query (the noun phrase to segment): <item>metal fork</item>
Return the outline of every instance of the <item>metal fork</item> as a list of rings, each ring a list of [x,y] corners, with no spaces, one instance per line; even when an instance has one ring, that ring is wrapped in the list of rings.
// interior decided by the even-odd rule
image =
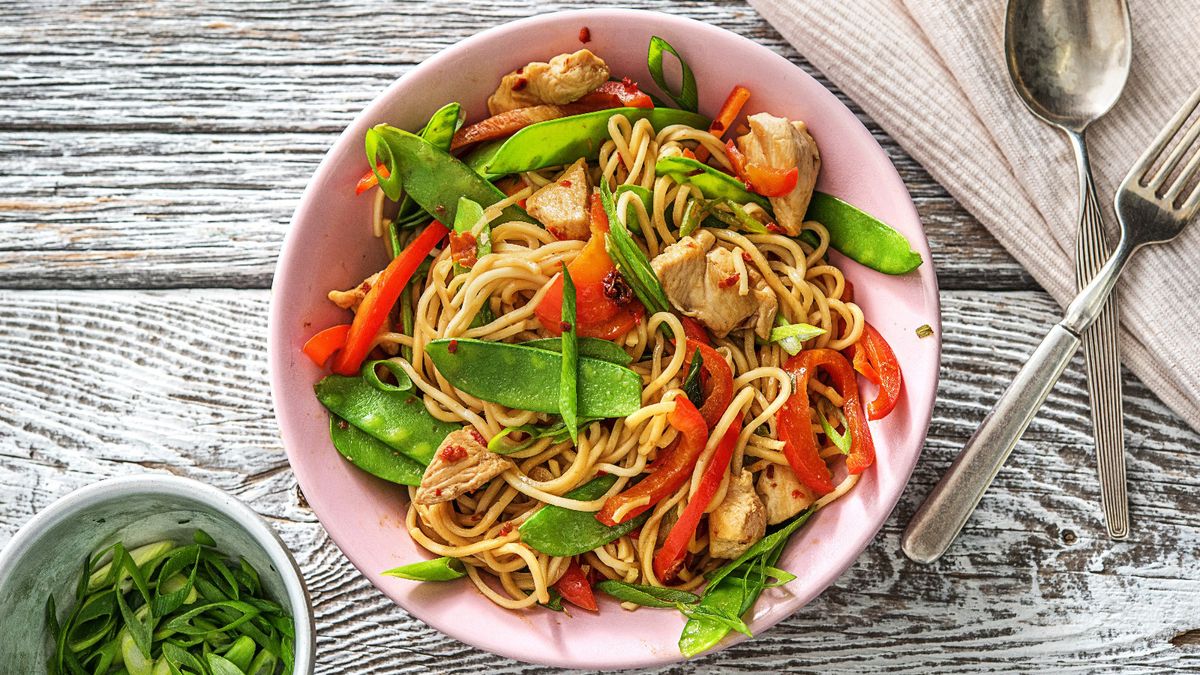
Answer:
[[[931,563],[940,557],[956,537],[1079,347],[1081,334],[1097,319],[1117,281],[1134,252],[1148,244],[1167,242],[1177,236],[1200,210],[1200,186],[1185,191],[1200,174],[1200,119],[1183,128],[1200,101],[1199,88],[1166,126],[1120,184],[1114,200],[1121,231],[1120,242],[1103,267],[1067,307],[1063,320],[1051,329],[937,485],[915,513],[902,539],[902,549],[914,562]],[[1192,148],[1194,152],[1182,170],[1176,170]]]

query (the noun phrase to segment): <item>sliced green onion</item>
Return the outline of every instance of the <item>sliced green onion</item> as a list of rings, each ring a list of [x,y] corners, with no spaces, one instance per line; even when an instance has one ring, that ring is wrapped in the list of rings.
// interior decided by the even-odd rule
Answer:
[[[782,315],[776,314],[776,326],[770,331],[769,342],[777,342],[789,354],[794,356],[802,350],[804,342],[827,333],[825,329],[805,323],[788,324]]]
[[[630,602],[641,606],[667,608],[676,607],[677,603],[692,604],[699,602],[700,597],[689,592],[673,589],[613,580],[605,580],[596,584],[596,588],[616,598],[622,602]]]
[[[924,338],[932,336],[934,332],[933,328],[928,324],[923,324],[916,329],[916,335],[920,338]]]
[[[382,572],[382,574],[399,578],[416,581],[448,581],[458,579],[466,576],[465,566],[460,559],[449,557],[442,557],[398,567]]]
[[[839,417],[841,425],[847,430],[841,434],[837,433],[828,419],[821,406],[817,406],[817,413],[820,423],[825,434],[830,441],[844,454],[849,454],[852,443],[852,438],[850,429],[844,415],[840,409],[834,409]]]
[[[562,330],[561,335],[561,364],[559,394],[559,404],[560,414],[573,443],[578,443],[578,422],[577,415],[578,397],[577,393],[578,383],[578,349],[576,324],[576,295],[575,286],[565,263],[563,263],[561,272],[563,281],[561,311]]]
[[[694,198],[686,205],[679,233],[681,237],[690,235],[698,229],[701,222],[707,214],[705,206],[700,199]]]
[[[700,376],[703,364],[703,357],[699,348],[697,348],[692,358],[691,364],[684,381],[683,390],[690,402],[698,408],[702,406],[703,402],[703,391]]]
[[[652,36],[648,48],[648,68],[657,86],[682,109],[694,112],[698,111],[698,88],[693,72],[674,47],[661,37]],[[665,51],[671,54],[678,60],[681,71],[681,82],[678,92],[672,90],[667,84],[663,67],[663,56]]]
[[[669,306],[665,291],[653,270],[646,255],[637,245],[625,227],[616,216],[612,194],[605,181],[600,181],[601,201],[610,223],[610,228],[606,238],[607,250],[621,274],[629,283],[634,293],[646,308],[652,313],[667,311]]]
[[[556,612],[564,612],[563,605],[563,598],[560,592],[553,588],[548,590],[549,598],[549,602],[545,603],[537,603],[541,606]]]
[[[398,362],[387,359],[381,359],[366,362],[361,369],[361,376],[370,384],[380,391],[407,391],[413,388],[412,379]],[[396,380],[396,384],[387,383],[381,380],[376,367],[382,367],[389,371]]]
[[[719,198],[709,201],[711,215],[732,228],[756,234],[765,234],[770,232],[765,225],[748,214],[743,207],[732,200],[727,198]]]

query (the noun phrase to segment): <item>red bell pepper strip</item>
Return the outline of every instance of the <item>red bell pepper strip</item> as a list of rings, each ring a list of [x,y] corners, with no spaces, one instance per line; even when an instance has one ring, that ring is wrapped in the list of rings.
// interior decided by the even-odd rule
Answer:
[[[688,544],[694,535],[701,519],[720,486],[730,462],[742,427],[742,420],[739,416],[728,429],[717,446],[709,463],[705,468],[699,486],[687,503],[679,519],[671,529],[662,547],[655,555],[653,563],[654,572],[660,582],[666,583],[676,576],[684,561]]]
[[[835,386],[844,400],[843,412],[852,436],[850,451],[846,460],[847,470],[853,474],[862,473],[874,463],[875,453],[873,441],[861,406],[855,372],[843,355],[831,349],[804,350],[784,363],[784,370],[794,377],[795,389],[779,414],[779,437],[785,444],[783,452],[793,470],[801,481],[819,495],[828,494],[834,487],[827,467],[819,456],[814,434],[811,429],[808,381],[820,367],[831,376]]]
[[[308,340],[302,348],[303,353],[309,357],[318,367],[324,367],[329,358],[338,350],[344,346],[351,326],[350,324],[340,324],[325,329],[317,333]]]
[[[750,96],[750,91],[742,85],[735,85],[710,125],[709,133],[720,139],[732,125]],[[698,160],[703,162],[707,160],[710,154],[706,147],[700,146],[697,150],[696,155]]]
[[[577,559],[573,558],[564,574],[553,586],[561,594],[564,599],[581,608],[590,611],[598,611],[598,607],[590,581],[583,571]]]
[[[580,99],[580,103],[589,101],[592,95],[610,95],[615,97],[621,107],[653,108],[654,104],[651,98],[640,90],[637,84],[633,82],[628,78],[624,78],[620,81],[608,81],[602,84],[591,93]]]
[[[864,355],[878,378],[875,382],[880,385],[877,397],[867,405],[868,419],[878,420],[887,416],[895,407],[898,402],[903,384],[902,373],[897,359],[891,347],[879,332],[870,323],[865,323],[862,336],[856,346],[855,355],[856,366],[860,355]]]
[[[435,219],[398,255],[389,264],[380,274],[375,283],[365,296],[355,316],[347,337],[345,346],[334,361],[332,368],[334,373],[350,376],[357,374],[373,342],[403,290],[422,261],[447,234],[449,229]]]
[[[877,385],[881,382],[880,375],[870,363],[864,350],[859,348],[859,342],[846,347],[843,351],[843,355],[850,359],[855,370],[861,375],[869,381]]]
[[[680,318],[684,331],[686,337],[690,340],[694,340],[702,344],[711,346],[711,340],[707,331],[701,323],[690,317],[684,316]]]
[[[727,155],[737,177],[745,183],[748,190],[767,197],[778,197],[786,195],[794,189],[798,182],[798,167],[783,169],[760,165],[746,161],[745,157],[730,139],[726,144]]]
[[[693,404],[684,397],[676,397],[674,410],[668,415],[668,423],[679,432],[679,437],[672,445],[668,446],[648,468],[650,475],[634,486],[608,499],[595,517],[609,527],[619,523],[613,518],[617,510],[628,504],[646,501],[622,514],[622,523],[648,510],[680,488],[688,479],[708,440],[708,429],[703,417]]]
[[[356,186],[355,194],[360,195],[364,192],[377,186],[379,178],[376,174],[376,171],[386,178],[390,176],[390,172],[384,163],[379,163],[374,171],[370,170],[360,178]]]
[[[620,338],[638,325],[644,315],[644,310],[640,304],[632,301],[632,295],[628,294],[625,303],[611,297],[605,283],[609,276],[618,274],[606,249],[605,238],[609,225],[598,195],[593,195],[591,205],[591,237],[580,253],[567,267],[576,288],[576,325],[579,336],[612,340]],[[556,275],[546,294],[535,309],[535,313],[545,330],[554,335],[561,335],[562,278]]]
[[[687,339],[684,372],[690,367],[691,357],[698,348],[701,353],[704,371],[708,374],[704,403],[699,412],[710,430],[719,422],[733,398],[733,373],[727,361],[714,349],[708,345],[692,339]]]

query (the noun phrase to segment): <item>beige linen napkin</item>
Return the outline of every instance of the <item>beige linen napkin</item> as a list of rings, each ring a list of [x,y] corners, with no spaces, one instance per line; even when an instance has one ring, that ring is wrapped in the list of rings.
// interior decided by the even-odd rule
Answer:
[[[961,202],[1062,305],[1074,296],[1073,252],[1077,221],[1077,187],[1073,159],[1065,137],[1028,114],[1009,84],[1003,53],[1004,0],[749,0],[799,52],[851,97]],[[1195,429],[1200,429],[1200,226],[1199,222],[1170,244],[1145,248],[1135,256],[1120,285],[1123,363]],[[1109,224],[1116,228],[1111,206],[1114,189],[1143,150],[1200,82],[1200,0],[1144,0],[1131,2],[1134,47],[1132,71],[1120,103],[1088,131],[1093,171]]]

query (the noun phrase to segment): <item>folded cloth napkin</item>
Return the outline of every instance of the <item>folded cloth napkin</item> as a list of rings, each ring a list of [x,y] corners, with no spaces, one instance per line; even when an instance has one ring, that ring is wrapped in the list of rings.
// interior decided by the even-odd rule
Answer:
[[[855,101],[988,229],[1061,305],[1075,296],[1073,254],[1077,223],[1077,187],[1073,156],[1062,134],[1037,120],[1023,106],[1009,83],[1003,52],[1004,0],[749,0],[753,5],[797,50]],[[1134,258],[1119,287],[1123,362],[1194,428],[1200,430],[1200,223],[1196,223],[1170,244],[1144,248]],[[1087,132],[1098,192],[1110,226],[1116,228],[1111,206],[1113,191],[1153,138],[1200,84],[1200,37],[1200,3],[1195,0],[1159,0],[1132,3],[1133,61],[1129,80],[1119,103]]]

